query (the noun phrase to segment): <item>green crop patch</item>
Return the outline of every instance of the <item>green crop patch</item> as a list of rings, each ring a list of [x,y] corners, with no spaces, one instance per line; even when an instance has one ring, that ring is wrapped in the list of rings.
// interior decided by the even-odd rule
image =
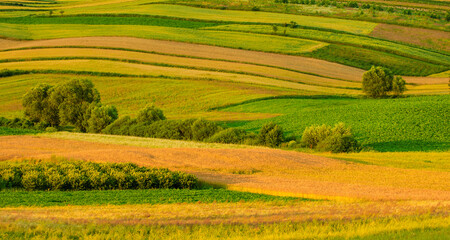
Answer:
[[[0,23],[21,24],[71,24],[94,25],[136,25],[159,26],[169,27],[186,28],[194,28],[210,27],[219,25],[218,23],[199,21],[190,21],[167,18],[161,18],[142,16],[137,16],[133,17],[129,16],[104,16],[100,15],[98,16],[78,16],[56,17],[29,17],[7,18],[0,18]]]
[[[223,109],[221,111],[261,113],[278,113],[284,115],[269,119],[245,122],[231,122],[227,124],[231,127],[238,127],[256,132],[266,123],[272,121],[281,125],[288,134],[300,137],[307,126],[325,124],[332,125],[342,121],[351,127],[356,137],[364,146],[379,151],[444,151],[450,150],[450,139],[448,135],[450,128],[448,120],[450,116],[450,110],[447,104],[450,100],[449,94],[441,96],[428,96],[393,99],[368,99],[334,98],[315,99],[307,98],[275,99],[252,102]]]
[[[153,189],[151,190],[125,190],[69,191],[0,191],[0,207],[37,206],[56,206],[79,205],[113,205],[136,204],[163,204],[186,203],[207,203],[218,202],[222,203],[227,202],[281,202],[304,201],[307,199],[291,197],[282,197],[244,192],[232,191],[224,189],[208,189],[198,190],[176,189]]]

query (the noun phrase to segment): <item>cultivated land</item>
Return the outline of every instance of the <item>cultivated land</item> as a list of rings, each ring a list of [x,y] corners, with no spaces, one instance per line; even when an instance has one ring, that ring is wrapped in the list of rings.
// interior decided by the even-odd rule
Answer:
[[[47,133],[35,130],[0,127],[0,161],[35,159],[62,161],[59,157],[109,163],[133,163],[148,167],[162,167],[194,174],[202,181],[202,187],[196,190],[164,189],[74,191],[28,191],[16,189],[0,191],[0,239],[83,239],[88,238],[183,239],[444,239],[450,236],[450,148],[449,101],[450,37],[448,19],[449,1],[402,0],[396,1],[320,1],[214,0],[83,0],[75,1],[7,0],[0,3],[0,117],[23,117],[22,96],[39,83],[55,84],[74,79],[89,79],[100,92],[102,103],[116,106],[120,116],[136,117],[139,110],[150,104],[162,109],[168,119],[204,118],[217,121],[222,126],[235,127],[256,133],[268,122],[275,122],[282,127],[287,138],[298,142],[304,129],[312,125],[344,123],[351,128],[363,151],[352,153],[320,153],[307,149],[273,149],[268,147],[66,132]],[[362,92],[362,74],[373,65],[387,67],[406,80],[405,98],[367,99]]]

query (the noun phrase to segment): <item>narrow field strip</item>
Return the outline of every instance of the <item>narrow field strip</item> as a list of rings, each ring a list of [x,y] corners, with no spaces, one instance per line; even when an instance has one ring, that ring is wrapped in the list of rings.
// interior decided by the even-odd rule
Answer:
[[[56,138],[43,137],[21,136],[0,137],[0,160],[31,158],[45,159],[55,155],[70,158],[89,160],[103,162],[133,162],[144,166],[161,167],[193,173],[203,180],[209,182],[224,184],[231,188],[256,189],[263,193],[264,191],[277,192],[300,197],[341,198],[383,200],[450,200],[450,173],[442,172],[425,170],[405,169],[361,164],[315,156],[309,154],[271,149],[202,149],[182,148],[161,149],[124,146],[112,144],[96,143],[100,139],[105,138],[101,135],[82,135],[84,137],[92,136],[89,141],[64,140],[64,138],[75,139],[79,136],[70,134],[65,135],[55,134]],[[234,174],[251,170],[254,174]],[[114,141],[120,144],[120,137]],[[128,137],[121,137],[125,142]]]
[[[198,59],[170,56],[165,55],[113,50],[100,49],[70,48],[66,49],[60,48],[48,48],[44,49],[37,49],[23,50],[0,52],[0,62],[32,61],[37,60],[55,60],[80,59],[87,58],[103,60],[130,61],[137,61],[136,63],[152,65],[213,71],[243,74],[264,77],[275,78],[279,80],[284,80],[313,85],[360,89],[361,84],[309,75],[281,69],[260,66],[248,64]]]
[[[293,56],[270,53],[243,50],[204,45],[167,41],[126,37],[83,37],[81,38],[72,38],[45,40],[25,41],[0,40],[0,49],[4,50],[13,48],[36,47],[75,46],[106,47],[121,48],[180,55],[198,57],[210,59],[216,59],[258,64],[273,66],[300,71],[306,73],[316,74],[322,76],[355,81],[361,81],[364,70],[321,60],[297,56]]]
[[[125,11],[129,14],[141,14],[159,16],[165,16],[188,19],[196,19],[214,21],[252,22],[255,23],[284,23],[294,21],[303,26],[314,27],[318,27],[350,32],[360,34],[369,34],[375,27],[377,23],[366,22],[362,21],[310,16],[253,11],[245,11],[229,10],[225,11],[213,9],[199,8],[179,5],[161,4],[140,4],[136,1],[135,4],[122,3],[106,5],[102,7],[98,7],[78,9],[68,9],[66,14],[106,14],[117,14]]]
[[[436,215],[422,215],[415,216],[343,220],[287,222],[260,224],[207,224],[198,225],[184,224],[180,221],[172,225],[157,226],[153,225],[134,225],[131,221],[126,224],[107,224],[63,223],[52,221],[47,219],[39,222],[24,220],[0,222],[0,228],[7,239],[50,238],[60,239],[62,237],[82,238],[88,236],[101,239],[118,238],[122,239],[131,238],[138,240],[154,239],[169,240],[187,239],[191,240],[206,239],[223,239],[223,235],[230,239],[238,240],[257,239],[265,240],[274,239],[286,240],[293,239],[331,239],[335,240],[348,239],[410,239],[415,238],[430,239],[448,235],[450,231],[448,224],[448,216]]]
[[[73,72],[72,74],[66,73],[52,73],[44,74],[36,73],[9,77],[0,79],[0,111],[2,116],[10,118],[22,117],[22,96],[30,89],[40,83],[46,83],[51,85],[77,78],[89,78],[100,91],[103,103],[116,106],[120,114],[134,116],[141,109],[152,102],[163,109],[166,116],[172,119],[177,118],[205,118],[219,120],[251,120],[278,116],[278,114],[253,114],[231,113],[215,111],[209,112],[210,108],[224,105],[233,104],[252,99],[284,95],[308,94],[308,92],[257,85],[232,82],[224,82],[216,81],[141,77],[137,76],[109,76],[105,77]],[[186,102],[192,103],[186,106]]]
[[[12,222],[20,220],[35,221],[44,221],[50,219],[55,222],[76,223],[110,224],[145,225],[164,225],[181,224],[185,225],[198,224],[255,224],[281,222],[300,222],[314,220],[367,219],[374,217],[399,217],[413,215],[422,215],[426,214],[441,215],[446,218],[445,214],[450,206],[448,202],[417,202],[413,201],[403,202],[378,202],[356,203],[316,202],[304,202],[298,203],[294,202],[285,204],[257,202],[251,203],[199,203],[143,205],[99,206],[34,207],[0,208],[1,222]]]
[[[226,81],[246,83],[263,85],[316,92],[340,94],[352,94],[356,95],[361,93],[359,90],[343,89],[310,85],[274,79],[270,78],[220,72],[214,72],[201,70],[185,69],[147,65],[131,63],[97,60],[69,60],[59,61],[51,60],[49,61],[15,62],[0,63],[0,68],[26,70],[60,70],[114,72],[112,73],[126,74],[151,75],[155,77],[162,77],[166,76],[171,77],[197,79],[208,79],[216,81]]]
[[[312,200],[290,197],[283,197],[226,190],[227,189],[210,189],[201,190],[185,189],[157,189],[135,190],[107,190],[85,191],[26,191],[8,190],[0,191],[0,208],[23,207],[76,206],[123,205],[146,204],[150,205],[161,204],[202,203],[226,203],[249,202],[268,202],[276,204],[281,204],[305,201],[312,201]]]

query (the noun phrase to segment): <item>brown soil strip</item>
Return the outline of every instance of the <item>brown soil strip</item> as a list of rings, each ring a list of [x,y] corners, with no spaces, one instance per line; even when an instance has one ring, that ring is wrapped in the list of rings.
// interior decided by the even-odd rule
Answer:
[[[183,55],[207,58],[221,59],[235,61],[247,62],[281,67],[314,74],[343,79],[357,81],[361,81],[363,70],[339,64],[316,59],[297,56],[292,56],[272,53],[258,52],[204,45],[178,42],[135,38],[129,37],[85,37],[81,38],[72,38],[45,40],[27,41],[17,41],[14,45],[11,41],[5,42],[0,42],[0,50],[5,49],[42,46],[83,46],[123,48],[136,50],[153,51],[163,53]]]
[[[450,173],[421,170],[403,169],[357,164],[296,152],[271,149],[195,149],[187,148],[153,149],[148,148],[96,143],[31,136],[5,136],[0,138],[0,160],[28,158],[46,159],[56,155],[71,158],[103,162],[133,162],[143,166],[162,167],[190,172],[207,181],[225,184],[235,189],[252,190],[304,196],[319,196],[353,198],[377,200],[450,200]],[[252,174],[232,174],[239,172]]]
[[[450,52],[450,32],[434,30],[419,28],[408,27],[395,25],[385,24],[378,24],[372,32],[370,36],[406,43],[417,45],[438,50],[442,50]]]

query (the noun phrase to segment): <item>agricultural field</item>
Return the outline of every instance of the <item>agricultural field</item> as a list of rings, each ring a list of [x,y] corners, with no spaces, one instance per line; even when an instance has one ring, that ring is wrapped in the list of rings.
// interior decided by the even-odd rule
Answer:
[[[450,235],[450,23],[450,2],[446,0],[337,0],[15,0],[0,1],[0,239],[368,239],[447,239]],[[383,67],[390,81],[387,95],[369,95],[366,77],[373,73],[373,66]],[[87,100],[77,102],[80,95]],[[307,142],[308,133],[313,137]]]

